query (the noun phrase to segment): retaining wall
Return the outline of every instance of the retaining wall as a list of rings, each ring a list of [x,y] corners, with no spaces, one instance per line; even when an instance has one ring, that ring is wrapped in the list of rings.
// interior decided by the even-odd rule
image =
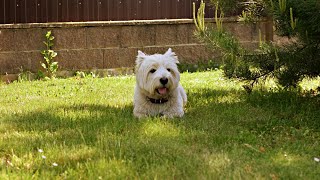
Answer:
[[[45,48],[43,43],[46,32],[51,30],[55,36],[54,49],[58,54],[56,61],[58,61],[60,70],[74,71],[77,70],[85,70],[108,69],[125,67],[130,68],[134,67],[135,58],[139,49],[149,54],[158,53],[163,53],[170,47],[174,50],[182,63],[195,63],[199,61],[206,61],[219,56],[219,52],[214,52],[198,41],[193,35],[195,28],[192,19],[178,19],[180,20],[124,21],[59,23],[44,23],[28,24],[0,25],[0,75],[7,75],[20,73],[22,71],[36,72],[41,69],[40,62],[43,58],[39,51]],[[240,24],[233,18],[226,18],[223,25],[230,32],[240,38],[241,42],[248,47],[254,47],[258,44],[259,28],[266,40],[272,40],[272,24],[267,21],[263,21],[255,26]]]

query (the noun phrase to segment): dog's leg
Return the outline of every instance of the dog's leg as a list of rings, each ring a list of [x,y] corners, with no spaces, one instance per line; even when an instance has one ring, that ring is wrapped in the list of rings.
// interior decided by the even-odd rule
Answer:
[[[134,116],[140,119],[140,118],[144,118],[148,117],[146,114],[142,113],[134,112]]]
[[[163,114],[164,116],[169,118],[178,117],[183,117],[184,113],[183,108],[181,107],[177,108],[171,108],[170,110],[163,112]]]
[[[179,95],[180,95],[183,102],[183,106],[185,106],[187,103],[187,96],[185,91],[181,85],[179,83],[178,89]]]
[[[143,118],[148,117],[148,114],[143,108],[135,107],[133,112],[135,117],[139,118]]]

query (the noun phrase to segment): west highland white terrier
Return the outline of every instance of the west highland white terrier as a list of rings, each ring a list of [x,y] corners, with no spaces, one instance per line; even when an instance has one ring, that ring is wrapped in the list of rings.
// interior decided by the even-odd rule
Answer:
[[[147,55],[139,50],[136,60],[136,83],[134,97],[134,116],[140,118],[142,117],[162,115],[169,118],[178,117],[182,117],[184,114],[183,106],[187,103],[187,96],[184,89],[179,83],[180,79],[180,73],[177,67],[178,59],[175,53],[169,48],[165,54],[161,54]]]

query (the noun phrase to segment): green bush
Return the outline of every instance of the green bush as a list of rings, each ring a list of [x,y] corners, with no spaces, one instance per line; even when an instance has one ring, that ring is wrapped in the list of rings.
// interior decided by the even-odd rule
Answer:
[[[275,33],[282,37],[286,37],[290,39],[290,43],[283,45],[277,45],[272,42],[260,42],[260,46],[258,50],[253,51],[249,51],[242,48],[238,40],[223,29],[221,16],[217,15],[223,11],[219,7],[220,2],[216,1],[216,12],[215,16],[217,23],[217,28],[211,28],[205,25],[203,15],[205,6],[201,5],[196,16],[194,13],[195,23],[197,27],[197,35],[201,40],[209,45],[213,48],[221,50],[223,55],[223,66],[225,77],[240,79],[247,82],[251,87],[261,80],[267,79],[270,77],[275,78],[280,86],[287,88],[292,87],[296,87],[299,82],[306,77],[314,78],[320,75],[320,28],[319,24],[320,20],[320,3],[316,0],[301,1],[299,0],[257,0],[249,2],[240,16],[240,20],[254,22],[267,15],[273,18]]]

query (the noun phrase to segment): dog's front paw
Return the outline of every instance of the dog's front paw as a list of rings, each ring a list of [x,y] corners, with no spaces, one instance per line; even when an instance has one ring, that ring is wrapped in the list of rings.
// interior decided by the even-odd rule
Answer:
[[[144,113],[134,112],[134,116],[137,118],[140,118],[138,119],[149,117]]]
[[[174,112],[167,112],[163,113],[163,116],[169,118],[179,117],[180,118],[184,116],[184,111],[176,111]]]

